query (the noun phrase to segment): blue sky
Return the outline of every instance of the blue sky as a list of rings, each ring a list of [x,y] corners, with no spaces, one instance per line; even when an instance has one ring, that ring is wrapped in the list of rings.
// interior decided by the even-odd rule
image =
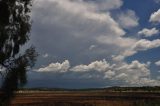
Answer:
[[[33,22],[32,27],[30,44],[36,45],[35,46],[40,55],[39,56],[36,65],[32,70],[28,72],[28,87],[47,87],[70,88],[93,88],[113,86],[153,86],[160,85],[160,35],[160,0],[44,0],[35,0],[33,4],[32,17]]]

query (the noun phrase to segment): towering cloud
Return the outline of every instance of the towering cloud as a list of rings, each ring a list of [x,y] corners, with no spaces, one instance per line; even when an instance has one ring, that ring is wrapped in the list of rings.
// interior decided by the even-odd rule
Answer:
[[[43,80],[49,83],[54,83],[53,85],[57,85],[73,86],[75,83],[75,86],[87,86],[92,85],[104,87],[108,84],[113,85],[158,85],[159,81],[150,78],[151,72],[149,69],[149,63],[141,63],[137,60],[127,63],[124,58],[131,56],[136,53],[140,51],[144,51],[158,47],[160,47],[160,39],[150,40],[138,38],[137,33],[132,36],[128,34],[128,30],[131,31],[133,27],[139,26],[139,18],[133,10],[119,10],[123,4],[123,0],[55,0],[37,0],[33,6],[32,16],[33,22],[31,41],[38,49],[39,53],[43,54],[41,61],[38,61],[39,67],[30,73],[30,79],[35,81]],[[154,28],[152,29],[142,29],[138,34],[147,37],[158,34],[159,33],[158,29]],[[152,22],[159,22],[158,17],[158,11],[152,14],[150,20]],[[117,15],[113,12],[117,10],[120,11]],[[46,66],[42,68],[40,65]]]

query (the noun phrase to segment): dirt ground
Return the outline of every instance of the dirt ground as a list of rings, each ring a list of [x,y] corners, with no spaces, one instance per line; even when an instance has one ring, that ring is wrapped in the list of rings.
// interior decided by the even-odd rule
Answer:
[[[12,106],[160,106],[160,93],[158,92],[103,92],[99,92],[93,91],[91,92],[83,91],[43,91],[20,91],[15,93],[15,97],[12,100],[10,104]]]

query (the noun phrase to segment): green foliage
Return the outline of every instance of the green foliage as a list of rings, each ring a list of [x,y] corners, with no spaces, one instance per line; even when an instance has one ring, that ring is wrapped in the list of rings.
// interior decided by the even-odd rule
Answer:
[[[0,72],[3,77],[2,84],[1,88],[3,92],[5,92],[4,98],[9,98],[12,94],[14,90],[21,86],[22,87],[27,81],[26,72],[31,68],[34,66],[38,53],[36,52],[34,47],[31,47],[26,50],[22,55],[20,51],[20,50],[23,45],[29,40],[31,25],[30,15],[32,3],[32,0],[0,0],[0,70],[2,69],[4,70]]]
[[[11,57],[14,57],[17,53],[18,55],[19,49],[20,51],[20,46],[24,45],[29,39],[29,34],[31,26],[30,18],[29,13],[30,12],[31,0],[1,0],[0,3],[0,62],[1,64],[7,59]]]

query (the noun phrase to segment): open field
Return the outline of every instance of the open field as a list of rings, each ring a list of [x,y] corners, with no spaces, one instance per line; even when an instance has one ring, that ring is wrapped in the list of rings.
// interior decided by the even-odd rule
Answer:
[[[15,93],[15,96],[11,102],[11,106],[160,106],[160,92],[117,92],[110,91],[110,92],[102,90],[94,91],[95,90],[91,91],[20,91]]]

